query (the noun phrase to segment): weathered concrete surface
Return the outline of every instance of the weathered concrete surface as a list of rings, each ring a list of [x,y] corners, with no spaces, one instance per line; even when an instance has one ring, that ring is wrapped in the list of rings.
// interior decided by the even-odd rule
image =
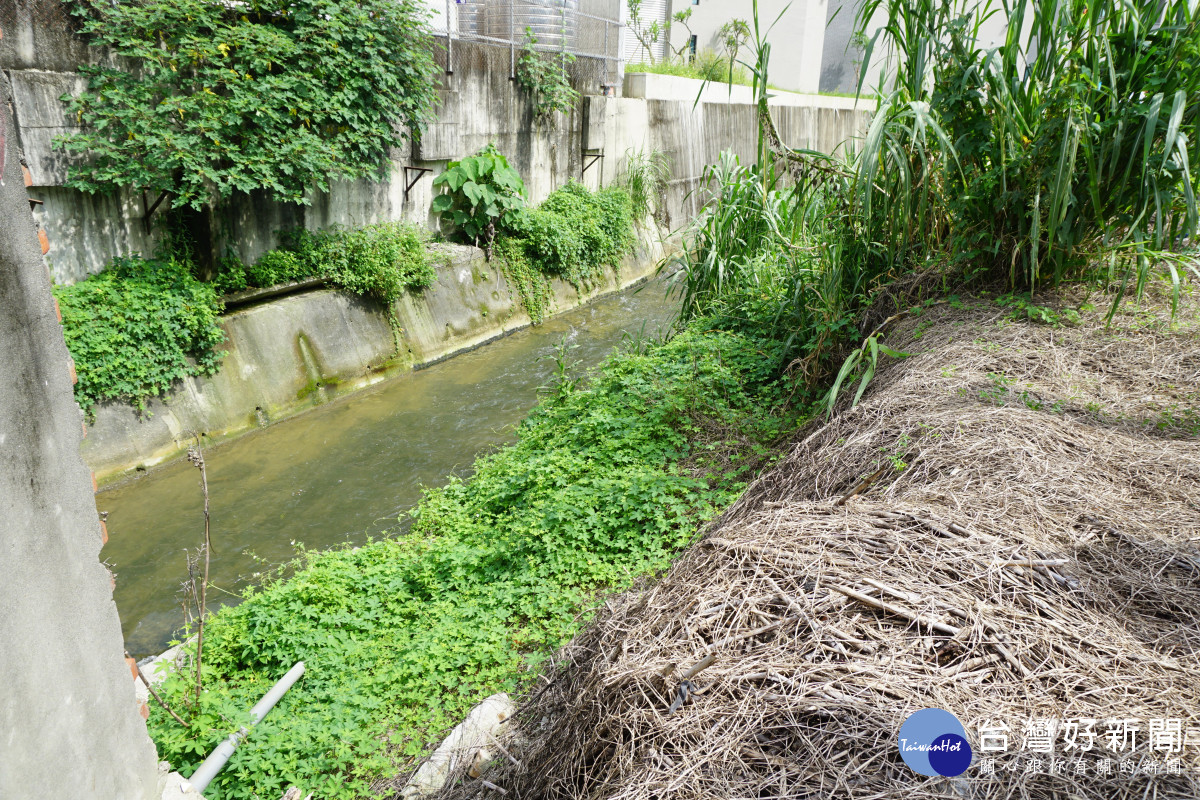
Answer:
[[[493,758],[497,757],[493,743],[497,740],[502,724],[516,712],[516,705],[507,693],[498,693],[487,698],[471,710],[465,719],[450,732],[426,762],[413,774],[400,793],[401,800],[409,800],[434,795],[443,788],[453,773],[467,766],[471,777],[479,777]]]
[[[682,101],[692,103],[699,99],[702,104],[753,104],[755,100],[753,87],[720,83],[706,83],[699,79],[650,73],[629,73],[624,74],[623,97],[630,98]],[[873,110],[875,104],[872,100],[775,90],[769,92],[768,102],[770,106],[795,106],[816,109],[859,110]]]
[[[109,482],[132,470],[149,467],[180,454],[197,434],[215,442],[302,411],[342,393],[366,386],[398,372],[431,363],[531,324],[528,317],[496,263],[487,262],[477,248],[445,245],[435,256],[440,260],[435,285],[420,293],[403,295],[394,306],[401,330],[398,350],[384,309],[376,303],[328,288],[290,296],[232,313],[223,320],[227,354],[217,376],[183,380],[168,399],[148,403],[149,416],[139,415],[130,405],[111,403],[98,406],[82,454],[101,482]],[[655,233],[644,236],[638,252],[627,258],[619,270],[582,294],[565,282],[553,281],[552,311],[561,311],[635,282],[652,273],[663,251]]]
[[[156,753],[136,708],[130,670],[123,661],[121,632],[109,574],[97,559],[103,541],[88,471],[80,457],[80,412],[72,397],[71,369],[30,212],[8,109],[6,84],[0,77],[0,131],[8,132],[0,209],[6,227],[0,241],[0,605],[0,798],[86,798],[97,800],[137,800],[158,796]]]
[[[630,153],[660,149],[671,153],[671,181],[666,212],[670,219],[682,221],[695,211],[694,189],[717,152],[731,147],[748,163],[754,159],[757,119],[748,87],[709,86],[699,106],[694,106],[699,82],[671,76],[629,76],[626,88],[641,99],[601,98],[596,94],[607,76],[603,60],[582,56],[569,66],[571,83],[585,95],[572,111],[535,124],[529,95],[511,78],[509,48],[455,40],[454,73],[440,75],[438,117],[415,142],[391,151],[388,176],[382,181],[334,182],[327,193],[313,193],[308,207],[277,203],[261,191],[229,198],[220,205],[213,224],[212,256],[218,260],[229,248],[249,263],[277,244],[276,231],[288,228],[356,227],[399,218],[435,229],[437,221],[429,211],[434,194],[432,180],[448,163],[494,143],[523,177],[530,203],[537,203],[572,177],[593,188],[612,183],[623,173]],[[73,64],[105,57],[102,50],[84,47],[67,26],[52,36],[35,23],[55,19],[47,0],[28,0],[33,6],[10,7],[0,0],[0,66],[10,69],[15,86],[18,133],[29,160],[34,196],[44,201],[34,215],[50,239],[46,259],[56,281],[69,284],[101,270],[114,256],[155,251],[159,233],[143,224],[143,197],[134,191],[94,196],[64,187],[72,162],[50,145],[54,137],[71,133],[79,122],[68,116],[58,96],[83,88]],[[864,130],[870,111],[852,109],[854,100],[782,93],[776,99],[776,122],[786,144],[831,151],[847,136]],[[604,156],[584,173],[585,152]],[[705,122],[715,114],[723,123],[714,127]],[[432,170],[419,176],[411,168]],[[856,124],[845,125],[847,114]]]

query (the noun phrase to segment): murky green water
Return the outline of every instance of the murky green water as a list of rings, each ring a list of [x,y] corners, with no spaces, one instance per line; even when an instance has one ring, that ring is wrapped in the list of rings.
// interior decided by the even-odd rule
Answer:
[[[293,556],[295,541],[315,550],[396,528],[397,515],[418,501],[423,487],[441,485],[449,474],[468,469],[478,453],[512,439],[513,426],[523,418],[553,374],[556,345],[566,336],[578,371],[599,361],[628,335],[657,335],[674,316],[676,305],[666,299],[662,282],[652,282],[640,290],[622,292],[421,371],[404,375],[207,451],[214,556],[209,601],[228,602],[260,572]],[[197,470],[181,460],[96,496],[99,509],[108,512],[109,542],[101,554],[117,573],[116,598],[128,650],[138,656],[162,651],[183,621],[178,589],[186,576],[185,549],[197,547],[202,538],[202,500]]]

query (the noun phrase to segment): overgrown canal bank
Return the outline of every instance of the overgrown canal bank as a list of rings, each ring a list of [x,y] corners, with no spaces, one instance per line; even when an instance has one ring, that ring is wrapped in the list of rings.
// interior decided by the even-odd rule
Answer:
[[[241,310],[222,318],[226,353],[219,372],[210,377],[185,377],[166,400],[148,400],[146,416],[132,404],[108,402],[97,405],[82,449],[84,457],[102,484],[180,455],[199,433],[212,442],[254,430],[267,420],[273,421],[295,414],[332,397],[470,349],[530,324],[530,316],[517,289],[498,262],[488,262],[478,248],[443,245],[430,256],[437,269],[433,285],[423,291],[403,294],[393,305],[397,333],[389,320],[389,309],[374,301],[331,290],[310,291]],[[653,272],[663,252],[657,229],[643,229],[636,249],[581,289],[557,278],[550,281],[550,312],[561,312],[644,279]]]
[[[429,368],[402,375],[207,451],[214,539],[213,580],[224,591],[239,591],[270,566],[294,555],[293,541],[318,550],[346,542],[361,543],[366,536],[395,526],[396,514],[417,502],[423,487],[443,484],[447,474],[468,469],[478,452],[511,440],[513,427],[535,401],[538,388],[551,382],[557,345],[565,340],[573,374],[600,361],[628,335],[656,335],[674,316],[677,304],[667,299],[663,283],[656,281],[606,297]],[[194,470],[184,460],[161,467],[138,480],[103,491],[96,502],[108,514],[110,541],[103,553],[119,573],[115,593],[128,649],[139,655],[163,650],[183,621],[176,595],[185,572],[183,551],[199,542],[202,500]]]
[[[575,371],[555,372],[552,389],[519,428],[517,443],[476,460],[472,477],[429,491],[414,510],[412,532],[352,550],[312,553],[289,579],[271,584],[214,617],[205,631],[204,686],[197,723],[185,730],[158,707],[149,720],[161,756],[186,776],[260,692],[298,659],[308,664],[305,678],[239,750],[208,793],[213,798],[271,797],[293,783],[326,798],[358,798],[397,774],[484,694],[527,687],[545,656],[579,629],[598,589],[618,589],[667,565],[700,526],[739,495],[747,481],[771,461],[774,445],[793,430],[801,415],[781,374],[785,346],[754,318],[697,318],[667,343],[633,341],[581,384]],[[194,682],[185,671],[165,683],[168,701],[186,709]]]

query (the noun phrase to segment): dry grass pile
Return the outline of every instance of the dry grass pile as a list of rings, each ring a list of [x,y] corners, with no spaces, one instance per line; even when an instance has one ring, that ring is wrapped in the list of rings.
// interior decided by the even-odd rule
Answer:
[[[883,367],[860,405],[806,431],[805,438],[651,588],[610,600],[594,625],[561,653],[556,677],[526,702],[505,745],[511,753],[480,780],[465,779],[449,794],[540,798],[985,798],[1200,798],[1200,442],[1195,427],[1200,406],[1200,347],[1195,300],[1186,301],[1172,327],[1163,308],[1126,309],[1107,330],[1098,311],[1071,329],[1016,322],[994,303],[976,300],[901,320],[887,341],[914,355]],[[977,761],[959,778],[921,778],[900,760],[896,734],[907,715],[926,706],[949,710],[965,724]],[[1007,753],[981,752],[981,727],[1008,727]],[[1038,752],[1037,721],[1055,728],[1052,753]]]

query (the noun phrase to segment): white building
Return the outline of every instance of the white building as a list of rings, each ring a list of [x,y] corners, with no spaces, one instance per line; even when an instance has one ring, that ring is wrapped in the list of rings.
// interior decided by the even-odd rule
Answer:
[[[781,88],[794,91],[815,93],[819,90],[828,6],[828,0],[761,0],[758,4],[760,25],[771,45],[770,82]],[[669,33],[674,53],[683,48],[685,53],[710,49],[718,53],[726,53],[721,27],[733,20],[742,20],[753,30],[753,0],[659,0],[660,4],[670,7],[671,14],[692,9],[686,26],[673,24]],[[752,56],[747,47],[739,51],[739,60],[750,60]]]

